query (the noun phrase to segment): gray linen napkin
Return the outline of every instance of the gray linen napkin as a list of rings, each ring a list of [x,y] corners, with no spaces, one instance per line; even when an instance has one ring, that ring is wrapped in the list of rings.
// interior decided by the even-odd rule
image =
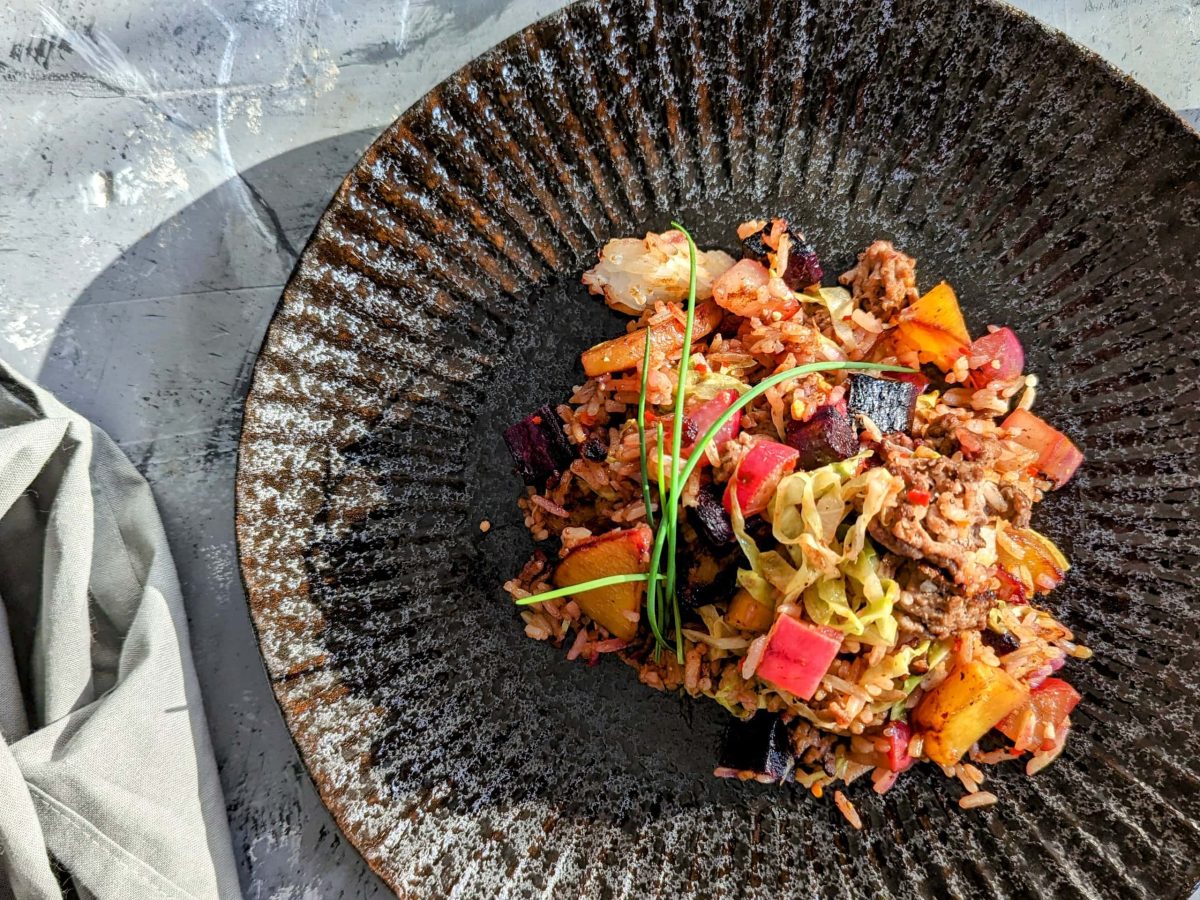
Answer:
[[[64,872],[81,895],[122,899],[239,897],[225,810],[188,643],[187,626],[176,572],[149,486],[109,437],[0,363],[0,736],[0,897],[58,898]]]

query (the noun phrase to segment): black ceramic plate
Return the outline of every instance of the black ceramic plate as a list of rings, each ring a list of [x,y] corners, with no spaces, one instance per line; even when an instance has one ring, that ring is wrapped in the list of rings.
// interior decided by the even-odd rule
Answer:
[[[1200,140],[1159,103],[1076,46],[1008,9],[991,3],[648,1],[577,5],[527,30],[461,71],[406,113],[370,149],[334,198],[287,289],[261,354],[247,406],[238,484],[240,554],[263,655],[299,750],[340,825],[378,873],[402,895],[554,896],[1186,895],[1200,875],[1200,575],[1200,279]],[[866,829],[853,832],[834,807],[797,789],[733,784],[710,777],[722,710],[645,690],[619,662],[589,668],[527,638],[501,584],[531,551],[513,501],[520,490],[500,439],[500,427],[579,382],[578,352],[621,326],[577,281],[605,240],[683,220],[703,243],[729,246],[739,220],[777,212],[800,224],[836,273],[873,237],[889,237],[919,260],[922,285],[946,278],[958,288],[974,330],[990,322],[1014,324],[1043,383],[1038,404],[1087,449],[1083,473],[1040,507],[1038,524],[1066,549],[1076,566],[1052,604],[1097,655],[1071,672],[1084,697],[1066,754],[1035,780],[1001,767],[991,783],[1000,805],[961,813],[956,787],[932,772],[908,776],[885,798],[853,789]]]

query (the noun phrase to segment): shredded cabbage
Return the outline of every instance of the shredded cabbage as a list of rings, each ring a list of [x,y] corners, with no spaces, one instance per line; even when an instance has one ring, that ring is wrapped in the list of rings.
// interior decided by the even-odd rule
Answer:
[[[744,687],[744,682],[736,666],[728,666],[724,671],[715,690],[707,694],[733,715],[742,719],[748,719],[756,713],[757,707],[747,708],[736,699]]]
[[[685,395],[690,398],[705,401],[713,399],[722,391],[732,389],[741,394],[750,390],[750,386],[743,381],[731,375],[721,372],[709,372],[703,375],[699,374],[693,369],[689,369],[686,378]]]
[[[850,291],[841,287],[821,287],[816,295],[805,293],[795,295],[802,300],[815,303],[825,307],[830,315],[834,332],[839,341],[846,345],[854,344],[854,333],[849,319],[855,307]]]
[[[691,629],[684,629],[683,632],[686,637],[694,642],[707,644],[712,649],[709,659],[719,659],[728,655],[728,651],[745,649],[749,643],[738,631],[727,623],[714,605],[703,605],[697,611],[704,624],[707,634]]]
[[[888,471],[880,466],[855,475],[861,461],[867,454],[860,455],[807,472],[795,472],[781,480],[767,513],[780,549],[762,552],[748,534],[739,508],[734,503],[732,527],[751,568],[738,571],[738,583],[766,606],[801,601],[809,618],[818,624],[831,626],[866,643],[893,646],[898,635],[893,606],[899,594],[899,584],[878,574],[878,556],[866,537],[867,526],[895,496],[900,487]],[[852,522],[846,520],[860,510]]]
[[[930,642],[926,641],[918,647],[906,664],[905,672],[909,669],[913,660],[927,653],[927,672],[934,670],[946,657],[950,650],[950,644],[939,641]],[[892,706],[889,714],[891,719],[899,719],[904,716],[906,703],[909,696],[925,678],[927,674],[914,674],[906,678],[901,689],[904,693],[904,697],[896,701]],[[910,648],[903,648],[902,653]]]

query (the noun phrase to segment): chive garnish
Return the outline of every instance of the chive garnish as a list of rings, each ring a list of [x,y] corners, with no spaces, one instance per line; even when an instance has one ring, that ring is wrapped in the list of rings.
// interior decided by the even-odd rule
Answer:
[[[651,350],[651,330],[647,325],[642,370],[640,392],[637,407],[637,426],[639,441],[640,465],[643,498],[647,523],[652,530],[655,526],[655,519],[651,504],[651,496],[648,473],[645,422],[646,401]]]
[[[656,450],[657,472],[657,483],[660,500],[660,510],[666,510],[668,505],[667,486],[664,469],[664,457],[663,452],[664,430],[661,422],[656,422]]]
[[[676,585],[676,561],[678,518],[684,486],[705,454],[706,449],[723,427],[744,408],[772,387],[786,380],[811,373],[845,370],[864,370],[897,373],[911,373],[916,371],[907,367],[868,362],[842,361],[811,363],[793,367],[764,379],[733,402],[692,446],[687,462],[681,467],[679,463],[682,447],[683,407],[695,314],[697,267],[697,248],[689,232],[675,221],[671,227],[683,233],[688,242],[690,268],[687,311],[674,404],[671,449],[671,468],[669,479],[664,469],[663,454],[664,431],[661,421],[656,422],[656,447],[660,521],[656,528],[650,502],[648,459],[645,431],[645,413],[651,343],[649,327],[643,358],[641,389],[637,408],[642,490],[648,524],[656,531],[648,572],[608,576],[531,596],[517,601],[517,605],[526,605],[622,583],[646,581],[647,620],[655,642],[655,661],[659,659],[661,649],[670,649],[666,637],[673,619],[676,658],[681,665],[684,660],[681,613]],[[665,576],[661,573],[664,550],[668,552]]]
[[[677,602],[675,602],[678,515],[682,485],[679,476],[686,380],[690,358],[691,343],[694,326],[697,276],[697,249],[691,235],[680,223],[672,221],[671,227],[685,235],[689,250],[689,284],[684,334],[679,363],[679,372],[675,395],[675,404],[672,428],[672,444],[669,507],[662,511],[662,518],[667,521],[668,543],[666,586],[666,596],[672,600],[676,614],[676,628],[677,638],[680,628]],[[682,663],[682,643],[677,640],[679,660]],[[697,451],[693,447],[692,456]]]

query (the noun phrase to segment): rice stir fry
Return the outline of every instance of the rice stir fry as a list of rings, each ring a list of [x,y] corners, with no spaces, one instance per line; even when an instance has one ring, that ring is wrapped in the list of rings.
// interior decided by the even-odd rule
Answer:
[[[684,229],[610,241],[582,281],[609,306],[631,318],[625,332],[582,353],[585,380],[563,404],[543,406],[503,435],[528,486],[518,502],[539,549],[505,588],[517,600],[527,636],[562,647],[568,658],[594,663],[609,653],[633,667],[643,685],[714,699],[734,716],[714,773],[727,778],[798,782],[816,794],[866,777],[880,794],[917,762],[932,762],[964,787],[963,808],[993,804],[981,766],[1022,757],[1030,776],[1053,761],[1063,749],[1079,694],[1058,674],[1067,659],[1091,655],[1037,600],[1061,583],[1069,564],[1054,543],[1031,526],[1033,506],[1071,478],[1084,457],[1069,439],[1033,411],[1037,378],[1025,373],[1022,346],[1012,329],[994,326],[972,340],[952,288],[944,282],[920,293],[915,260],[885,241],[876,241],[829,287],[817,254],[800,232],[779,218],[739,226],[740,260],[718,250],[700,251]],[[852,803],[839,789],[829,791],[850,823],[861,827]]]

